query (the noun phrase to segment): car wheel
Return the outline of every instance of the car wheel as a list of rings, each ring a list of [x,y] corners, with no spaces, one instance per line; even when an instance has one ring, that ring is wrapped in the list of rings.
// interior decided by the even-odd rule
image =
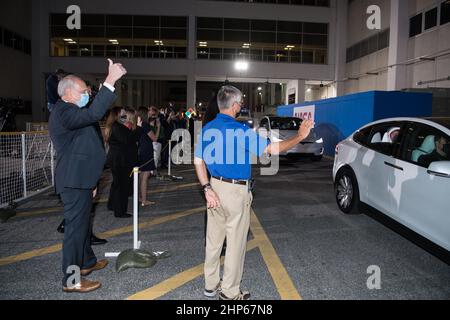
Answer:
[[[348,168],[344,168],[339,171],[336,177],[335,182],[335,195],[336,201],[338,206],[341,211],[347,214],[359,214],[359,190],[357,181],[355,176],[353,172]]]
[[[311,157],[311,160],[315,162],[318,162],[322,160],[323,159],[323,155],[318,155],[320,156],[315,156]]]

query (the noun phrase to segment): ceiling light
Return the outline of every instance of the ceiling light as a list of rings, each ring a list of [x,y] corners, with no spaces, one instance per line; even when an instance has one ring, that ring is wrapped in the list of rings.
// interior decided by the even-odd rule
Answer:
[[[235,64],[235,69],[239,71],[244,71],[248,70],[248,66],[249,66],[248,62],[244,61],[236,61]]]
[[[62,40],[65,40],[63,41],[69,42],[73,42],[73,39],[67,38],[66,38]]]

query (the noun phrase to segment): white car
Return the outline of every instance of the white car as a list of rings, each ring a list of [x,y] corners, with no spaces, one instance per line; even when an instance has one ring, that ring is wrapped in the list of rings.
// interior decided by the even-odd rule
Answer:
[[[280,142],[288,139],[297,134],[303,119],[290,117],[284,117],[266,116],[261,119],[259,128],[265,128],[268,134],[267,138],[273,142]],[[318,161],[322,160],[324,150],[323,139],[317,135],[317,134],[313,129],[308,137],[299,144],[287,151],[280,154],[280,156],[308,156],[314,161]]]
[[[450,251],[450,118],[419,119],[415,118],[395,118],[378,121],[365,126],[337,145],[333,171],[336,199],[339,209],[346,213],[359,213],[359,209],[368,206],[379,215],[380,212],[404,226],[440,247],[446,256]]]

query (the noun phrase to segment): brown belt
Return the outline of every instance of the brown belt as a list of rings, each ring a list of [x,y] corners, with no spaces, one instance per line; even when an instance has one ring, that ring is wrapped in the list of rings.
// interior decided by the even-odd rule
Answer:
[[[243,185],[247,186],[249,182],[248,180],[242,180],[228,179],[221,177],[211,177],[217,180],[222,181],[228,183],[234,184]]]

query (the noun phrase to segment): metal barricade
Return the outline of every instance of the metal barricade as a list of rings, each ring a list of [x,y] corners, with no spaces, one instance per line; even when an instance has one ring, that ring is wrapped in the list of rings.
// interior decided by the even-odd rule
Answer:
[[[54,175],[55,155],[48,131],[32,131],[29,132],[0,133],[0,207],[4,207],[13,202],[25,199],[49,188],[54,185]]]

